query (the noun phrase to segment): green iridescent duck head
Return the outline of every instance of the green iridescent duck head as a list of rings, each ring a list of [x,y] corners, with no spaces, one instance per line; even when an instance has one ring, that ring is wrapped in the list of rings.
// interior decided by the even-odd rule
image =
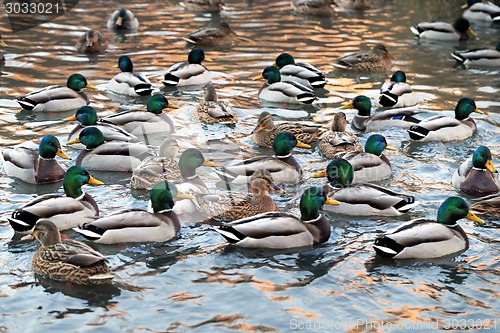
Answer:
[[[355,97],[352,101],[345,105],[340,108],[343,109],[354,109],[358,110],[358,115],[363,116],[370,116],[371,112],[372,105],[371,101],[368,97],[363,95],[360,95]]]
[[[406,81],[406,75],[403,71],[399,70],[398,69],[391,77],[391,81],[394,82],[405,83]]]
[[[493,173],[496,173],[497,171],[492,162],[492,157],[491,152],[489,148],[485,146],[479,146],[475,151],[472,158],[472,163],[474,168],[483,169],[487,169]]]
[[[384,136],[379,134],[372,134],[368,139],[365,144],[365,152],[373,154],[379,156],[381,155],[384,149],[391,150],[395,150],[397,149],[393,147],[388,145],[386,140]]]
[[[174,183],[166,181],[162,181],[155,183],[150,191],[150,195],[151,205],[154,212],[161,212],[167,210],[171,210],[174,206],[174,198],[189,199],[194,199],[194,197],[188,194],[186,194],[178,190],[178,189]]]
[[[469,117],[471,113],[475,112],[482,113],[476,106],[476,105],[473,99],[467,98],[463,98],[458,101],[458,102],[455,108],[455,118],[458,120],[463,120]]]
[[[165,96],[161,94],[155,94],[149,98],[146,105],[148,113],[149,112],[151,112],[155,114],[161,114],[164,109],[168,108],[172,108],[176,109],[179,108],[177,105],[171,104]]]
[[[329,184],[334,187],[341,188],[350,186],[354,177],[354,173],[351,163],[344,159],[333,159],[327,166],[326,170],[326,174]]]
[[[459,197],[449,197],[442,203],[438,211],[437,216],[437,222],[444,224],[448,226],[454,226],[459,219],[465,218],[479,223],[483,223],[483,221],[471,212],[468,205],[465,200]]]
[[[81,143],[85,145],[86,149],[93,149],[99,146],[104,143],[104,136],[100,130],[96,127],[90,126],[91,127],[86,127],[80,132],[79,137],[73,140],[68,141],[67,144],[69,145],[77,143]]]
[[[328,198],[326,194],[321,187],[311,187],[306,189],[302,195],[300,201],[301,221],[311,221],[317,219],[320,215],[319,211],[325,204],[336,205],[341,204],[338,201]]]
[[[71,159],[62,149],[59,140],[55,136],[51,135],[45,135],[41,140],[39,144],[39,154],[41,158],[48,159],[53,159],[56,155],[68,160]]]
[[[289,155],[295,147],[310,148],[310,146],[301,142],[296,139],[295,135],[289,132],[283,132],[276,135],[276,136],[273,142],[273,149],[275,153],[275,156],[283,157]]]
[[[81,188],[84,184],[101,185],[104,183],[92,177],[86,169],[80,166],[71,166],[66,172],[63,181],[63,187],[65,192],[68,197],[77,198],[81,197],[84,194]]]
[[[281,69],[283,67],[287,65],[291,65],[295,64],[295,60],[294,60],[293,56],[287,53],[282,53],[276,58],[274,66],[276,66]]]
[[[82,90],[83,88],[87,88],[95,90],[97,90],[97,88],[87,82],[86,78],[81,74],[73,74],[68,78],[67,83],[67,87],[73,90],[78,91]]]
[[[181,175],[184,179],[188,179],[196,176],[196,168],[203,166],[216,166],[212,161],[206,161],[202,153],[198,149],[194,148],[189,148],[184,151],[179,158],[179,163],[178,163]]]
[[[97,124],[98,118],[95,109],[90,106],[83,106],[76,110],[75,115],[62,119],[65,121],[72,121],[77,120],[81,125],[85,126],[89,126]]]
[[[133,63],[129,56],[123,55],[119,57],[118,62],[118,66],[122,73],[123,72],[129,72],[129,73],[133,72]]]
[[[205,59],[205,55],[203,50],[196,48],[194,48],[189,52],[188,57],[188,63],[191,64],[201,64]]]

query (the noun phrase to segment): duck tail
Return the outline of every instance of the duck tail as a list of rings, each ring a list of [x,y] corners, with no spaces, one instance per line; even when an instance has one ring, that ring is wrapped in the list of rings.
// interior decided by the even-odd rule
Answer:
[[[26,97],[24,97],[17,100],[18,104],[20,104],[23,109],[29,110],[33,110],[34,108],[37,104],[36,102]]]
[[[151,85],[152,84],[143,83],[145,84],[139,84],[134,87],[134,89],[135,93],[141,96],[144,96],[151,95],[153,89]]]
[[[13,229],[17,232],[25,233],[33,229],[36,223],[40,218],[39,216],[27,211],[21,210],[17,211],[14,211],[11,216],[8,220]]]
[[[222,226],[213,229],[216,231],[224,237],[228,242],[232,244],[237,243],[246,238],[246,236],[231,226]]]
[[[86,238],[92,241],[96,241],[100,239],[102,236],[104,232],[104,230],[93,225],[86,223],[77,228],[73,228],[74,231],[80,234]]]
[[[163,80],[162,81],[165,86],[173,86],[177,85],[179,81],[179,77],[176,76],[170,73],[166,73]]]
[[[418,36],[419,38],[422,31],[417,27],[419,26],[413,26],[411,27],[410,28],[411,32],[417,36]]]
[[[398,96],[394,94],[387,91],[380,94],[379,101],[380,105],[384,106],[385,107],[392,107],[397,104],[398,100]]]
[[[395,209],[402,213],[406,213],[407,212],[416,206],[418,203],[413,196],[408,196],[399,202],[395,205],[394,206]]]
[[[411,139],[416,140],[420,140],[424,138],[429,134],[429,130],[423,127],[416,125],[412,125],[408,130],[409,135]]]
[[[456,61],[460,63],[464,63],[466,59],[462,56],[456,51],[452,53],[451,52],[451,57],[453,57]]]
[[[305,104],[312,104],[316,98],[315,94],[311,92],[305,92],[301,94],[300,93],[297,97],[297,100]]]
[[[375,241],[373,247],[376,252],[379,256],[391,258],[395,256],[399,253],[405,248],[392,239],[386,236],[379,236]]]

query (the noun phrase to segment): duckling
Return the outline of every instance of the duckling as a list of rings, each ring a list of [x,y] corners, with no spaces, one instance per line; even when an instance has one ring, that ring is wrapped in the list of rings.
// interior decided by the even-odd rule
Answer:
[[[360,52],[351,54],[338,58],[332,65],[337,68],[345,70],[358,71],[366,71],[389,70],[392,66],[392,59],[397,59],[392,56],[383,44],[376,44],[370,52]]]
[[[490,149],[485,146],[479,146],[475,151],[471,159],[469,159],[461,164],[459,168],[454,172],[452,180],[452,185],[456,188],[470,195],[477,196],[485,196],[491,194],[498,193],[500,188],[500,181],[498,173],[492,162],[492,157]]]
[[[54,85],[32,92],[25,96],[18,98],[17,101],[23,109],[29,110],[35,112],[60,112],[72,110],[91,103],[90,102],[87,96],[81,91],[83,88],[87,88],[97,90],[93,85],[89,84],[84,76],[80,74],[73,74],[68,78],[66,87],[59,85]]]
[[[420,100],[418,96],[413,90],[411,86],[406,82],[406,75],[403,71],[399,70],[394,73],[391,78],[390,82],[384,82],[380,90],[379,100],[379,104],[385,107],[405,107],[417,105]]]
[[[357,151],[362,151],[363,149],[359,142],[359,139],[353,133],[345,132],[346,127],[348,123],[345,113],[341,112],[337,112],[334,116],[332,121],[331,130],[323,134],[318,147],[321,153],[325,158],[330,159],[335,158],[339,156],[343,156],[345,153]]]
[[[411,126],[408,130],[409,135],[412,140],[417,140],[422,142],[433,141],[440,141],[463,140],[475,134],[477,130],[476,122],[469,116],[473,112],[483,113],[476,107],[474,100],[467,98],[461,98],[458,102],[455,108],[455,118],[439,115],[434,116],[420,121],[417,125]]]
[[[7,47],[7,45],[3,40],[1,34],[0,35],[0,46],[3,47]],[[0,51],[0,63],[1,63],[5,62],[5,58],[3,52]]]
[[[336,3],[332,0],[292,0],[290,3],[293,10],[297,13],[306,15],[325,16],[330,16],[334,14],[334,10],[331,5]]]
[[[500,7],[495,4],[491,2],[481,2],[481,0],[467,0],[467,3],[461,8],[467,8],[463,14],[463,18],[474,21],[482,21],[492,23],[500,22]]]
[[[133,64],[131,58],[125,55],[119,57],[118,63],[121,73],[116,75],[108,82],[107,86],[108,90],[114,93],[132,96],[145,96],[150,95],[153,89],[150,81],[144,74],[137,72],[133,72]]]
[[[236,41],[237,35],[230,27],[228,23],[223,21],[219,23],[217,27],[207,27],[201,28],[193,32],[186,35],[182,39],[189,43],[199,46],[207,46],[209,47],[219,45],[226,45],[231,44]]]
[[[468,67],[485,67],[500,68],[500,42],[496,44],[496,49],[483,48],[479,49],[465,50],[458,50],[454,51],[451,55],[458,63]]]
[[[480,223],[484,222],[470,211],[467,204],[461,197],[448,197],[441,205],[438,211],[436,219],[421,218],[413,220],[383,235],[376,238],[373,246],[376,252],[379,256],[388,257],[396,259],[406,259],[410,258],[421,259],[436,258],[456,253],[467,249],[469,245],[468,237],[462,228],[457,222],[460,219],[465,218]]]
[[[208,83],[204,88],[204,101],[198,104],[194,113],[195,116],[200,122],[208,124],[224,123],[229,124],[234,124],[237,122],[238,118],[236,113],[228,102],[219,100],[218,99],[216,91],[212,84]]]
[[[371,8],[371,1],[369,0],[341,0],[339,5],[347,9],[356,10],[366,10]]]
[[[77,226],[81,223],[93,220],[100,213],[97,204],[91,196],[83,191],[81,187],[86,184],[100,185],[104,183],[91,176],[85,168],[78,166],[72,166],[67,170],[63,180],[63,186],[66,197],[59,194],[47,194],[39,196],[21,207],[14,210],[11,216],[8,220],[13,229],[17,232],[22,233],[29,233],[34,227],[38,220],[46,218],[51,220],[56,225],[59,230],[66,230]]]
[[[258,145],[272,150],[275,137],[282,132],[288,132],[294,134],[297,139],[303,143],[309,144],[319,140],[319,138],[324,134],[325,129],[318,125],[310,125],[288,122],[282,122],[278,124],[274,124],[272,116],[269,112],[263,111],[259,116],[257,125],[252,132],[252,140]]]
[[[188,10],[196,12],[213,13],[219,12],[224,4],[225,3],[221,0],[186,0],[183,2],[181,2],[178,4]]]
[[[471,206],[471,210],[477,213],[488,215],[497,218],[500,214],[500,194],[496,193],[488,196],[478,198],[473,200],[473,204]]]
[[[91,29],[85,32],[80,38],[75,47],[76,47],[77,51],[81,53],[98,53],[106,51],[108,44],[107,40],[104,37],[100,31]]]
[[[426,39],[442,41],[461,41],[469,39],[469,34],[476,37],[476,34],[473,29],[472,29],[468,20],[460,16],[453,25],[447,22],[421,22],[414,26],[410,27],[410,29],[415,35],[421,39]]]
[[[209,70],[205,66],[201,64],[205,57],[203,50],[194,47],[188,54],[188,61],[177,63],[168,69],[162,81],[165,86],[179,86],[202,85],[211,82],[212,76]]]
[[[59,140],[54,135],[46,135],[40,141],[38,149],[22,147],[10,147],[2,149],[2,155],[4,162],[4,168],[7,175],[13,177],[20,179],[25,182],[33,184],[47,184],[59,182],[64,179],[65,169],[58,162],[55,158],[56,155],[66,159],[71,159],[61,148]]]
[[[266,83],[260,88],[258,95],[261,100],[278,103],[301,104],[311,104],[317,98],[313,90],[297,82],[291,81],[281,81],[281,75],[277,67],[271,66],[267,66],[260,75],[253,78],[253,80],[262,79],[267,79]]]
[[[275,182],[279,184],[284,182],[292,184],[297,184],[302,178],[302,169],[291,153],[294,147],[310,148],[310,146],[297,140],[294,134],[287,132],[282,132],[276,135],[273,145],[275,156],[259,156],[241,161],[230,166],[220,168],[216,168],[215,172],[225,183],[240,184],[248,183],[252,174],[257,170],[268,170],[271,174]]]
[[[301,62],[296,62],[292,55],[285,53],[281,53],[276,59],[274,65],[278,67],[281,75],[281,80],[286,81],[293,81],[298,82],[310,88],[322,88],[326,85],[327,81],[325,77],[325,74],[315,67],[307,63]]]
[[[86,244],[73,240],[68,240],[62,241],[61,236],[57,227],[51,220],[44,219],[39,221],[35,226],[33,232],[33,236],[41,243],[41,247],[37,251],[32,258],[30,264],[30,269],[35,273],[59,281],[67,281],[82,285],[95,285],[99,284],[110,283],[114,276],[111,272],[107,264],[108,260],[100,253],[94,250]]]
[[[102,132],[96,127],[90,126],[85,128],[79,133],[79,138],[67,142],[67,145],[78,143],[85,145],[85,149],[81,151],[76,160],[76,165],[82,166],[89,170],[110,171],[131,171],[137,168],[143,159],[151,155],[148,147],[140,143],[136,143],[117,141],[105,142]]]
[[[111,16],[108,20],[106,25],[108,29],[123,30],[137,30],[140,24],[138,20],[135,16],[131,11],[124,8],[119,9],[114,11]]]
[[[330,234],[330,226],[328,221],[319,211],[325,204],[334,205],[340,203],[327,197],[323,190],[318,187],[310,187],[303,192],[300,201],[300,210],[301,214],[300,218],[292,214],[281,212],[269,212],[238,220],[213,229],[218,232],[231,244],[242,247],[251,248],[284,249],[317,245],[328,241]]]

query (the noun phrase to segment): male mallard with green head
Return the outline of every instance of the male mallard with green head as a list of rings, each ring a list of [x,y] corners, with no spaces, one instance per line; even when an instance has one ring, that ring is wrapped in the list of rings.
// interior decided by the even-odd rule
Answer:
[[[472,29],[468,20],[460,16],[453,24],[446,22],[421,22],[414,26],[410,27],[411,31],[419,38],[440,41],[461,41],[469,39],[469,34],[476,37],[476,32]]]
[[[106,25],[108,29],[121,30],[135,30],[139,28],[139,22],[137,18],[133,13],[133,12],[124,8],[119,9],[114,11],[108,20]]]
[[[172,65],[166,72],[162,81],[165,86],[179,86],[204,85],[210,82],[212,78],[212,76],[210,72],[202,63],[205,58],[205,53],[200,48],[193,48],[189,53],[187,62],[182,62]]]
[[[107,89],[113,93],[131,96],[150,96],[153,89],[150,81],[144,74],[133,71],[133,64],[131,58],[125,55],[121,55],[118,60],[118,66],[121,72],[113,77],[107,84]]]

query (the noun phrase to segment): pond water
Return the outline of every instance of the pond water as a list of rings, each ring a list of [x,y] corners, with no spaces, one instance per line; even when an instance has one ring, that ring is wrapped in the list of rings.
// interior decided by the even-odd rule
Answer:
[[[331,331],[370,332],[469,328],[473,332],[483,327],[499,329],[499,217],[483,216],[486,222],[482,227],[467,220],[459,221],[470,238],[470,248],[461,254],[434,260],[383,260],[375,256],[372,245],[376,236],[414,217],[434,217],[442,199],[457,194],[449,182],[456,167],[482,143],[492,148],[495,166],[499,166],[500,79],[498,70],[456,68],[449,54],[455,49],[493,47],[498,41],[499,27],[472,24],[479,37],[463,43],[432,44],[416,41],[408,28],[417,22],[439,20],[453,22],[461,13],[462,0],[373,1],[373,9],[365,12],[340,11],[331,17],[311,17],[294,14],[288,1],[228,0],[221,14],[198,14],[185,11],[176,1],[97,1],[81,0],[73,10],[52,22],[12,35],[3,15],[0,31],[7,45],[6,62],[0,76],[0,146],[37,142],[43,134],[56,134],[63,143],[74,125],[60,121],[69,114],[35,114],[21,110],[14,99],[40,87],[64,83],[71,73],[83,73],[100,91],[87,93],[101,117],[144,101],[113,100],[106,92],[106,83],[115,75],[117,58],[123,54],[131,55],[136,69],[149,75],[157,89],[182,108],[169,112],[176,125],[175,135],[182,148],[197,146],[221,166],[230,160],[270,152],[256,147],[248,137],[263,109],[273,113],[276,120],[312,121],[312,114],[328,120],[343,103],[362,93],[375,99],[381,84],[391,73],[352,74],[335,71],[330,64],[336,57],[383,42],[396,58],[393,70],[404,69],[417,92],[426,100],[418,106],[433,113],[451,114],[459,97],[471,97],[487,115],[473,115],[479,127],[478,134],[461,142],[412,144],[405,131],[394,129],[381,131],[398,151],[386,153],[394,168],[394,178],[384,183],[396,190],[412,193],[420,203],[411,213],[397,218],[353,218],[326,214],[333,230],[329,241],[315,248],[281,251],[242,250],[226,245],[222,238],[207,226],[194,226],[199,216],[182,216],[185,225],[176,239],[164,244],[122,244],[111,246],[90,244],[107,256],[117,277],[113,285],[89,288],[37,278],[29,270],[29,261],[39,245],[35,242],[21,242],[5,220],[12,210],[37,195],[63,190],[60,185],[32,186],[0,174],[0,292],[1,332],[89,331],[124,332],[233,332],[237,331],[286,332],[294,330],[325,332]],[[203,126],[192,120],[191,111],[201,97],[202,90],[164,90],[160,80],[167,67],[186,58],[188,50],[181,36],[224,18],[241,38],[230,48],[205,52],[212,61],[206,64],[215,75],[214,84],[221,98],[230,100],[240,116],[236,127]],[[314,105],[287,110],[285,106],[263,104],[256,98],[261,83],[250,80],[284,51],[325,71],[332,83]],[[127,207],[147,208],[147,193],[130,191],[128,173],[92,172],[107,185],[86,187],[105,214]],[[310,179],[310,174],[327,164],[317,151],[297,149],[295,155],[305,171],[305,181],[296,186],[285,186],[286,194],[274,197],[283,211],[297,212],[298,196],[306,186],[323,184],[324,179]],[[122,5],[132,9],[142,23],[138,32],[118,37],[104,27],[110,12]],[[93,57],[75,53],[74,45],[84,29],[98,28],[111,40],[108,52]],[[209,167],[201,167],[200,174],[211,187],[217,179]],[[65,147],[74,160],[79,151]],[[370,134],[358,133],[362,144]],[[356,111],[346,110],[350,120]],[[147,143],[158,144],[162,137]],[[82,238],[69,231],[69,237]]]

